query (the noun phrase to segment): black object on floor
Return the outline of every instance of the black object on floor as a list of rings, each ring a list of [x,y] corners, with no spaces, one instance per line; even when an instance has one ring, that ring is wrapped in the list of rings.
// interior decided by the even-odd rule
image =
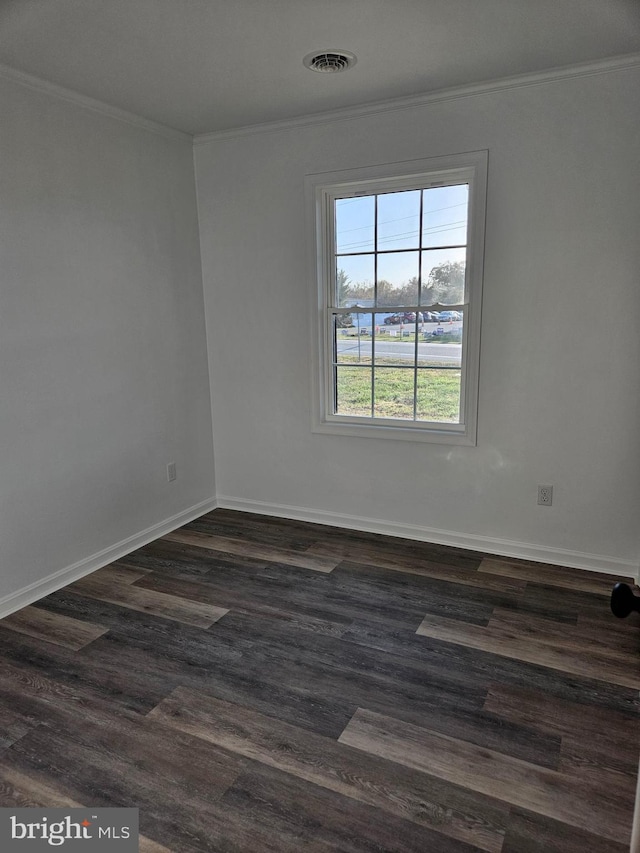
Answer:
[[[634,611],[640,612],[640,597],[634,594],[631,587],[624,583],[616,583],[612,590],[611,599],[611,609],[614,615],[620,618],[624,618]]]

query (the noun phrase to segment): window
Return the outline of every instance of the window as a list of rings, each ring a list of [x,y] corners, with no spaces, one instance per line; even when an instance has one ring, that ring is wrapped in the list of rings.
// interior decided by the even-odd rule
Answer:
[[[318,290],[314,303],[314,368],[315,397],[314,424],[315,431],[475,445],[487,159],[486,151],[469,154],[307,177],[307,192],[313,216],[311,250],[314,286]]]

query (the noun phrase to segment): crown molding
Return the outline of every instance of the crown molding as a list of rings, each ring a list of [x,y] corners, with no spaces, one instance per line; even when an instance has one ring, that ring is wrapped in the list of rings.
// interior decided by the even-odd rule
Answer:
[[[194,135],[145,118],[136,114],[0,63],[0,77],[36,91],[175,141],[189,141],[198,146],[218,141],[257,134],[315,126],[329,122],[343,121],[414,108],[473,96],[486,95],[508,90],[551,83],[556,81],[640,68],[640,52],[601,60],[464,85],[406,97],[390,99],[285,119]]]
[[[192,135],[142,117],[138,115],[77,92],[47,81],[5,65],[0,64],[0,77],[33,90],[70,103],[135,127],[175,141],[192,141]]]
[[[418,95],[372,102],[354,107],[348,107],[286,119],[194,135],[193,139],[196,146],[239,137],[270,132],[278,132],[333,122],[349,120],[434,104],[473,96],[486,95],[509,90],[551,83],[561,80],[585,77],[619,71],[640,68],[640,53],[633,53],[591,62],[559,67],[539,72],[534,72],[439,90]]]

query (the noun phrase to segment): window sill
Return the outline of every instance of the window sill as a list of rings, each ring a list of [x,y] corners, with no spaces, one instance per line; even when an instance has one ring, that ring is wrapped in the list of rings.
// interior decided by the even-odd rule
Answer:
[[[431,426],[407,426],[383,424],[369,424],[350,420],[334,419],[330,421],[317,421],[311,429],[315,433],[350,436],[361,438],[377,438],[451,445],[476,446],[477,442],[475,433],[471,434],[468,428],[456,425],[456,428]]]

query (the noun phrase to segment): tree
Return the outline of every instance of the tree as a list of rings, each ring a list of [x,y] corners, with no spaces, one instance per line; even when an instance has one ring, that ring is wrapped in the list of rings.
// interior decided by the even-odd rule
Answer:
[[[431,269],[425,288],[423,286],[423,304],[461,304],[464,300],[465,270],[465,263],[461,261],[455,262],[447,261]]]
[[[396,304],[401,306],[404,305],[416,305],[418,301],[418,277],[414,276],[405,283],[400,288],[396,288],[395,295]]]
[[[352,295],[352,290],[350,284],[350,279],[344,270],[339,269],[336,276],[337,306],[344,307],[349,299]]]
[[[397,292],[389,281],[380,278],[377,285],[377,306],[392,306],[396,304]]]
[[[359,282],[351,286],[350,297],[352,301],[356,301],[373,300],[374,288],[372,283],[366,282]]]
[[[338,269],[336,277],[337,305],[340,307],[345,307],[352,294],[349,277],[343,269]],[[352,314],[336,314],[336,324],[338,328],[346,328],[353,325]]]

